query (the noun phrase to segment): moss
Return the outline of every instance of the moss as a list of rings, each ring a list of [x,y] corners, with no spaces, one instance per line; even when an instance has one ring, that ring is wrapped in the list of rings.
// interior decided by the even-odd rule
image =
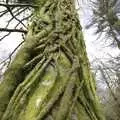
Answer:
[[[31,39],[29,43],[27,43],[27,39],[26,41],[19,51],[18,52],[15,58],[9,67],[9,69],[5,72],[4,76],[4,80],[0,83],[0,118],[3,113],[10,99],[10,98],[12,95],[18,84],[23,81],[25,75],[25,71],[23,70],[23,66],[30,60],[31,56],[31,51],[36,45],[36,41],[35,41],[31,43]],[[29,38],[31,38],[30,35]]]
[[[78,21],[78,17],[72,0],[35,0],[35,5],[36,3],[40,6],[34,10],[31,26],[28,27],[29,31],[24,44],[18,52],[15,58],[4,75],[4,79],[0,86],[0,120],[44,120],[48,119],[61,120],[70,120],[74,117],[78,120],[105,120],[101,112],[96,94],[95,87],[95,82],[93,79],[90,69],[90,65],[88,60],[83,36],[81,28]]]
[[[75,75],[71,75],[71,76],[68,83],[62,98],[60,105],[60,107],[56,114],[57,114],[55,120],[65,120],[67,116],[69,110],[73,99],[73,94],[75,93],[73,93],[75,85],[76,76]]]
[[[29,101],[24,114],[23,116],[25,117],[23,118],[22,119],[20,114],[20,120],[25,119],[23,120],[28,120],[28,119],[32,120],[36,120],[36,115],[40,107],[40,106],[44,101],[44,100],[49,93],[50,90],[53,86],[56,79],[56,75],[57,75],[56,71],[53,70],[55,69],[51,66],[48,66],[48,67],[45,72],[45,75],[41,78],[40,79],[41,83],[38,84],[36,88],[36,85],[35,88],[32,89],[35,89],[34,92],[31,93],[29,99]],[[49,85],[48,83],[49,81]]]

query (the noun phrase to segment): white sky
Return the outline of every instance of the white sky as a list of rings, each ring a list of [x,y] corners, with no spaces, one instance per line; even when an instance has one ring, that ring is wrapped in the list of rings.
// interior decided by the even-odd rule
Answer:
[[[111,46],[108,47],[109,43],[110,45],[109,41],[111,40],[108,39],[107,41],[103,40],[104,36],[101,36],[102,38],[98,40],[97,39],[98,36],[96,35],[94,35],[94,30],[96,29],[92,28],[91,28],[87,30],[85,29],[85,25],[88,24],[91,14],[92,16],[92,11],[91,13],[90,9],[87,4],[84,4],[83,9],[82,7],[79,11],[79,13],[81,24],[83,28],[83,32],[86,45],[88,54],[88,56],[90,60],[91,61],[96,58],[107,58],[111,57],[107,54],[111,54],[113,56],[118,56],[116,55],[120,54],[120,50],[116,47],[112,48]],[[81,11],[82,9],[82,13]]]

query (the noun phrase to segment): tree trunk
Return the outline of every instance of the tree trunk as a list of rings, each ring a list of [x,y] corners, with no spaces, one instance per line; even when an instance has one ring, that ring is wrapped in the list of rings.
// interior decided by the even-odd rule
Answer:
[[[32,23],[29,27],[29,30],[24,44],[18,52],[16,56],[7,70],[4,75],[4,77],[0,85],[0,120],[105,120],[101,112],[98,99],[96,95],[95,82],[90,71],[90,67],[82,34],[82,30],[80,25],[73,0],[36,0],[35,4],[39,5],[39,7],[35,9],[33,18],[32,19]]]

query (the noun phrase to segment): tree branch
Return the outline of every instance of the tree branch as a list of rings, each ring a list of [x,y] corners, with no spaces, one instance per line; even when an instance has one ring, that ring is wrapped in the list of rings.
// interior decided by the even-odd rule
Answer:
[[[39,6],[35,5],[25,4],[10,4],[0,3],[0,6],[7,7],[30,7],[35,8]]]
[[[3,32],[16,32],[25,33],[26,35],[27,31],[26,30],[20,29],[12,29],[4,28],[0,28],[0,31]]]

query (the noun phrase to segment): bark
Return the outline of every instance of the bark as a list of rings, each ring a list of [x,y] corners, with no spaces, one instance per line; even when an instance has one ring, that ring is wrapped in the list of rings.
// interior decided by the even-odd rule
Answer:
[[[0,84],[0,119],[3,120],[104,120],[104,117],[101,111],[98,98],[96,95],[95,85],[95,81],[90,71],[90,67],[86,52],[86,50],[81,28],[75,8],[73,0],[36,0],[35,4],[39,5],[39,8],[35,9],[33,18],[32,19],[32,23],[29,27],[29,31],[26,37],[26,41],[19,51],[6,72],[5,72],[3,80]]]

